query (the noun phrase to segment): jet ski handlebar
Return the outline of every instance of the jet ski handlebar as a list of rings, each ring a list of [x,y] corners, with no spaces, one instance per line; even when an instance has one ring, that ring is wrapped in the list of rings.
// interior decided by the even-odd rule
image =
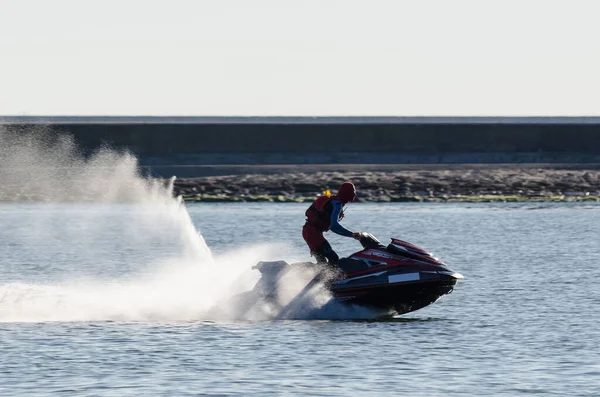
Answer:
[[[372,234],[365,232],[360,232],[360,238],[359,236],[358,240],[360,243],[365,249],[378,247],[382,246],[381,242],[374,236]]]

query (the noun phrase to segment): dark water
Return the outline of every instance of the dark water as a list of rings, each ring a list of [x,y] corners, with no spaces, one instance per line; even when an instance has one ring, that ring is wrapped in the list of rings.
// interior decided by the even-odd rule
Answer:
[[[185,214],[173,214],[171,209],[122,205],[96,205],[2,204],[0,212],[0,395],[149,395],[399,395],[422,396],[519,395],[600,396],[600,295],[597,284],[600,274],[600,206],[577,204],[430,204],[350,205],[344,224],[352,230],[369,231],[384,240],[394,235],[431,251],[465,276],[454,292],[428,308],[387,321],[360,320],[216,321],[205,311],[240,277],[254,277],[247,269],[258,259],[309,259],[300,234],[304,205],[247,204],[187,205],[192,219],[216,257],[213,262],[203,257],[184,226]],[[343,255],[359,250],[354,240],[332,237],[332,245]]]

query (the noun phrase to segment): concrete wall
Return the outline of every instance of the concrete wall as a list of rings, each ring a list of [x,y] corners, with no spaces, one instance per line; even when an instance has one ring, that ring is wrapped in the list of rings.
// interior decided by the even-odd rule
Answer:
[[[54,123],[51,127],[52,133],[70,133],[87,152],[105,144],[130,150],[139,156],[142,164],[270,164],[293,163],[392,163],[521,162],[600,162],[600,123],[474,123],[470,122],[432,123],[407,122],[401,123],[230,123],[162,123]],[[8,128],[28,131],[31,125],[14,123]]]

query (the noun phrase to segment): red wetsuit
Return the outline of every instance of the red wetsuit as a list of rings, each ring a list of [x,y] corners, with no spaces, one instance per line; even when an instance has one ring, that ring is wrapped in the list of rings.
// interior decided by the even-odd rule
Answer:
[[[328,262],[333,265],[338,262],[339,258],[323,235],[323,233],[330,230],[337,234],[348,237],[352,237],[354,233],[339,224],[339,220],[343,218],[343,205],[341,200],[335,196],[333,197],[321,196],[306,210],[306,222],[302,231],[302,235],[310,249],[312,255],[315,256],[318,262]]]
[[[340,187],[336,196],[321,196],[316,199],[306,211],[306,222],[302,231],[302,235],[310,249],[311,254],[315,256],[318,262],[328,262],[333,265],[338,262],[339,258],[332,248],[328,241],[324,238],[323,233],[331,230],[335,233],[343,236],[352,237],[354,233],[338,224],[343,217],[343,205],[356,199],[356,190],[353,184],[349,182],[344,182]]]
[[[327,243],[327,241],[322,234],[330,229],[330,222],[332,211],[333,211],[332,198],[325,196],[319,196],[306,211],[306,222],[302,231],[302,235],[312,253],[318,252],[323,245]]]

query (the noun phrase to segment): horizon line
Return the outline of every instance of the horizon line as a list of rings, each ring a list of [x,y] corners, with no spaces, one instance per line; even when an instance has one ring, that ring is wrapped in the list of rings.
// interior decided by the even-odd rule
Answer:
[[[28,115],[26,116],[0,116],[0,124],[600,124],[600,116],[146,116],[142,115],[128,116],[100,116],[96,115],[60,116]]]

